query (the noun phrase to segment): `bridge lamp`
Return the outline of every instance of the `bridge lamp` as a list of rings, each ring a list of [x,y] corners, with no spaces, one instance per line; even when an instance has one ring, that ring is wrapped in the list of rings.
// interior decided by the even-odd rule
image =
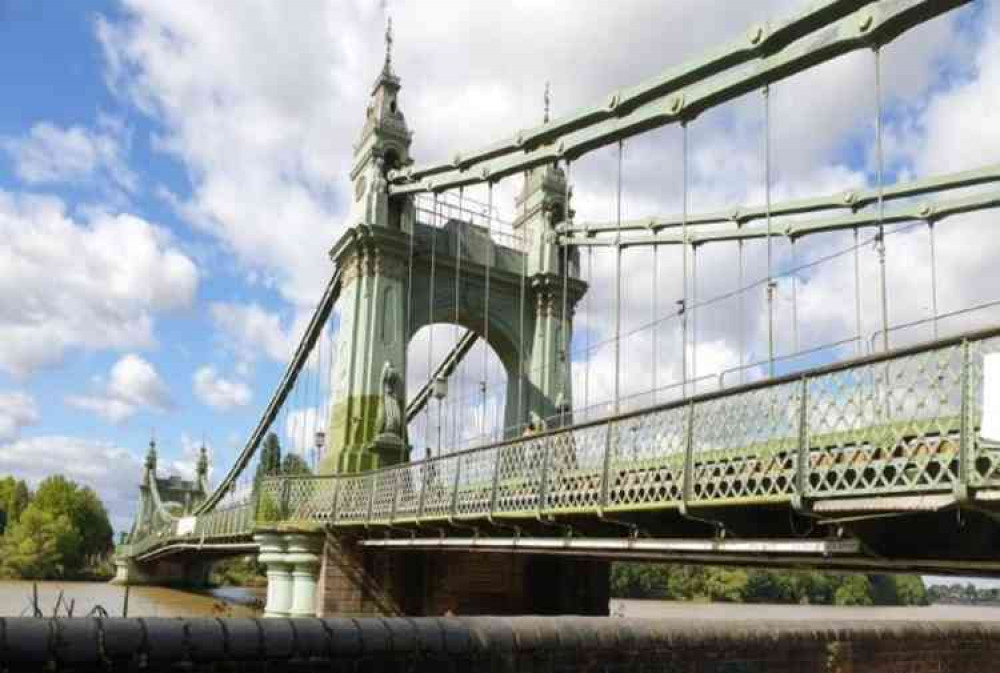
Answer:
[[[314,433],[314,444],[315,448],[314,453],[313,467],[314,472],[318,466],[318,462],[319,458],[322,453],[325,446],[325,431],[319,430]]]
[[[433,379],[432,392],[433,396],[437,401],[437,453],[441,456],[441,438],[442,430],[441,426],[442,414],[442,403],[448,392],[448,379],[444,376],[438,376]]]

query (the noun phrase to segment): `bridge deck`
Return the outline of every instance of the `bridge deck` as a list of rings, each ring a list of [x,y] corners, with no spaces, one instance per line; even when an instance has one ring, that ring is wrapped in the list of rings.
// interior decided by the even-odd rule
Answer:
[[[338,528],[397,527],[487,521],[581,518],[706,507],[754,507],[867,497],[926,496],[1000,486],[1000,454],[981,440],[983,355],[1000,351],[1000,330],[991,330],[825,367],[798,374],[700,396],[653,408],[376,471],[348,475],[269,478],[263,481],[253,501],[198,516],[182,536],[174,524],[125,551],[140,558],[172,544],[225,544],[247,539],[255,526],[304,523]]]

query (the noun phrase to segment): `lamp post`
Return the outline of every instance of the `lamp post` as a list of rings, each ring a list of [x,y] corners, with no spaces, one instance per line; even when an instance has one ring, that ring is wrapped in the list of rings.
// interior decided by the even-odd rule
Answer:
[[[325,432],[321,430],[317,430],[314,435],[313,467],[314,474],[318,468],[318,463],[321,457],[321,455],[325,446]]]
[[[446,377],[442,376],[436,376],[433,382],[433,395],[437,402],[437,453],[441,456],[441,440],[442,430],[441,426],[442,412],[442,404],[444,399],[447,395],[448,389],[448,381]]]

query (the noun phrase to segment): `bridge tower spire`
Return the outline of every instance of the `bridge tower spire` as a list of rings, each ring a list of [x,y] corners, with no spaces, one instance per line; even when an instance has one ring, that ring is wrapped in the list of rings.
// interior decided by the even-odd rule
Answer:
[[[348,231],[334,247],[329,256],[343,273],[339,305],[341,318],[338,356],[333,378],[334,400],[326,436],[327,450],[319,471],[326,473],[343,473],[373,468],[405,460],[409,456],[404,427],[394,443],[374,445],[377,418],[384,400],[382,374],[387,364],[401,379],[405,376],[407,276],[409,241],[415,215],[412,197],[389,198],[387,171],[411,165],[410,148],[412,137],[398,99],[401,83],[392,66],[393,25],[388,21],[386,31],[386,50],[384,63],[371,89],[359,140],[355,145],[351,175],[353,200],[348,215]]]

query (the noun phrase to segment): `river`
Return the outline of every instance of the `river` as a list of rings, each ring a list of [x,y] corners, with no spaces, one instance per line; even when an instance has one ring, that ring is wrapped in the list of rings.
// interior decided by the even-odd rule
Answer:
[[[883,607],[871,608],[814,606],[714,604],[612,599],[610,613],[617,616],[686,621],[719,621],[800,620],[817,622],[843,620],[962,621],[1000,621],[1000,607],[937,605],[922,607]],[[199,592],[147,586],[132,586],[129,592],[129,617],[188,617],[201,616],[234,617],[259,616],[264,589],[225,587]],[[101,606],[112,616],[121,616],[125,592],[124,587],[95,582],[47,582],[38,582],[38,603],[45,615],[50,615],[62,592],[64,602],[74,601],[73,615],[83,616],[96,606]],[[29,613],[34,584],[29,581],[0,581],[0,616],[16,616]],[[67,614],[64,606],[59,615]]]
[[[1000,621],[1000,607],[952,605],[941,605],[894,607],[847,607],[841,606],[696,603],[644,600],[611,599],[610,614],[623,617],[686,621],[759,621],[763,620],[825,622],[842,620],[925,621]]]
[[[128,617],[192,617],[197,616],[242,617],[259,615],[260,611],[253,603],[262,600],[264,590],[238,587],[222,587],[201,592],[196,592],[149,586],[131,586],[129,590]],[[103,607],[110,616],[122,616],[126,588],[98,582],[76,582],[44,581],[37,582],[38,604],[45,616],[51,615],[62,593],[63,603],[58,614],[66,616],[65,603],[74,601],[73,616],[84,616],[97,606]],[[0,616],[30,615],[34,583],[27,581],[0,581]]]

